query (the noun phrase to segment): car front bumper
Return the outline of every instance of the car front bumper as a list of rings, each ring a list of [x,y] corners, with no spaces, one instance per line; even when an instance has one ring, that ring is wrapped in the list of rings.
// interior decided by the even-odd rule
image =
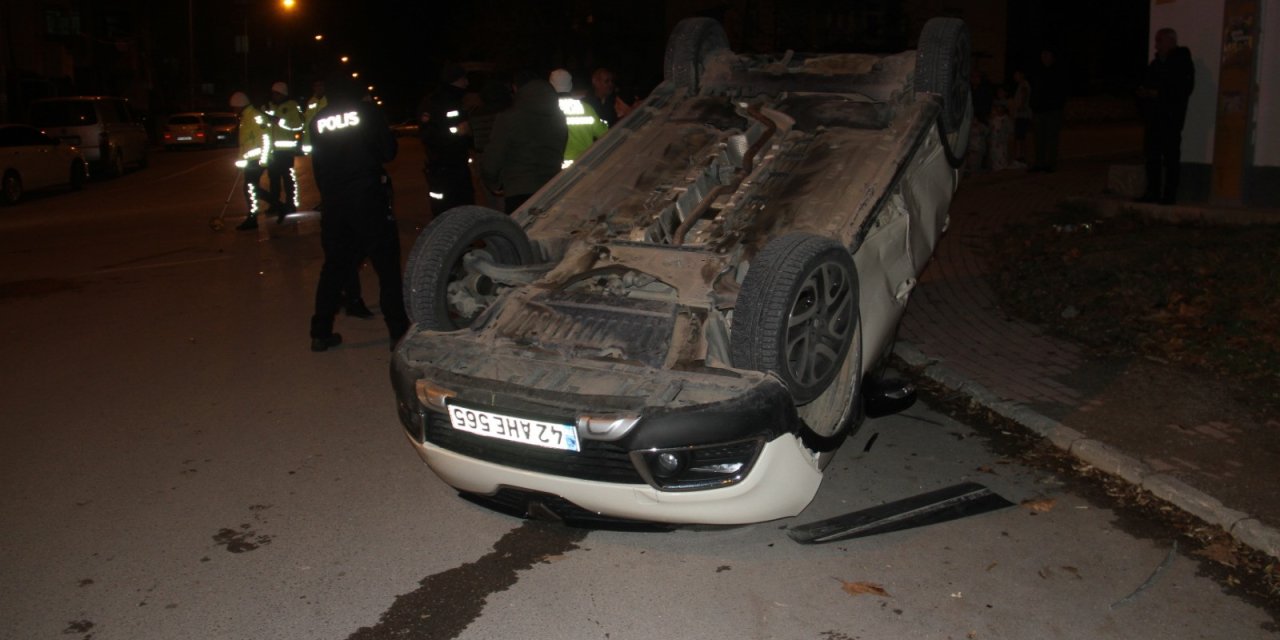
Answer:
[[[586,511],[609,518],[678,524],[744,524],[794,516],[811,501],[822,478],[815,454],[803,445],[804,429],[788,392],[777,379],[754,371],[735,374],[662,370],[650,367],[546,357],[474,343],[444,333],[407,339],[393,357],[391,371],[401,421],[411,443],[436,474],[462,492],[488,497],[509,490],[555,495]],[[577,426],[580,451],[558,450],[490,438],[452,427],[444,404]],[[669,450],[689,462],[683,470],[696,475],[699,469],[739,466],[722,474],[657,478],[654,457]],[[624,431],[598,432],[584,422],[586,416],[632,416],[631,426]],[[454,393],[446,401],[432,395],[435,388]]]
[[[661,491],[647,484],[621,484],[586,480],[524,470],[476,459],[408,437],[418,454],[439,477],[458,490],[481,495],[493,495],[506,488],[515,488],[558,496],[585,510],[613,518],[679,524],[735,525],[760,522],[797,515],[813,499],[822,477],[814,457],[803,445],[797,436],[788,434],[765,444],[751,472],[739,483],[725,487],[696,491]]]

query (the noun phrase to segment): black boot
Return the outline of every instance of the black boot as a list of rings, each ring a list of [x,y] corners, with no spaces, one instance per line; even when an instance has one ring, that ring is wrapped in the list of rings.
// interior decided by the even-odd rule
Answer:
[[[360,299],[356,299],[346,304],[344,308],[346,315],[358,318],[368,319],[374,317],[374,313],[368,309],[364,302]]]
[[[334,333],[324,338],[313,338],[311,341],[311,351],[316,352],[322,352],[342,344],[342,334]]]
[[[241,231],[250,230],[258,229],[258,224],[256,219],[256,215],[248,215],[240,224],[236,226],[236,229]]]

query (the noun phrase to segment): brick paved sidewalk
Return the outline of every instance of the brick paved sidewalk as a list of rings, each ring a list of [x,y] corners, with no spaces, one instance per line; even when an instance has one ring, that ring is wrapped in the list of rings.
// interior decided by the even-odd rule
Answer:
[[[1102,361],[1073,343],[1047,335],[1041,328],[1005,315],[986,279],[993,267],[983,258],[989,241],[1007,223],[1052,209],[1070,197],[1099,194],[1106,181],[1107,158],[1082,158],[1064,161],[1059,171],[1051,174],[1010,171],[965,178],[951,206],[950,228],[917,286],[900,329],[903,350],[922,364],[945,372],[947,386],[967,388],[977,385],[985,399],[1045,427],[1039,430],[1061,447],[1160,496],[1214,524],[1219,524],[1251,546],[1280,555],[1280,537],[1272,527],[1280,523],[1280,500],[1268,449],[1280,424],[1252,424],[1247,412],[1223,407],[1222,398],[1206,393],[1201,380],[1148,361]],[[1255,434],[1273,438],[1254,441]]]

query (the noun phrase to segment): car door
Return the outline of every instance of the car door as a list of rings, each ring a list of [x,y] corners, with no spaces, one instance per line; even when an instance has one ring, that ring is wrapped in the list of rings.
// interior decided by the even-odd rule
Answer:
[[[27,127],[18,126],[5,128],[3,139],[6,159],[6,167],[16,170],[21,178],[24,190],[35,190],[49,185],[49,173],[46,149],[38,143],[38,139],[43,137],[37,130]]]
[[[65,181],[61,158],[58,147],[58,141],[33,128],[24,127],[21,134],[26,148],[29,152],[33,182],[29,183],[29,189],[42,188],[59,184]]]

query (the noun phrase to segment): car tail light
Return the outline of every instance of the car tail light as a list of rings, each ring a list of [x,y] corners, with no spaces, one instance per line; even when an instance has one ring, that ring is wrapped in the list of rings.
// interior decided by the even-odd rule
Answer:
[[[736,484],[746,477],[763,447],[764,439],[759,437],[722,444],[636,451],[631,453],[632,460],[642,477],[651,485],[661,490],[672,491],[685,491],[718,488]]]

